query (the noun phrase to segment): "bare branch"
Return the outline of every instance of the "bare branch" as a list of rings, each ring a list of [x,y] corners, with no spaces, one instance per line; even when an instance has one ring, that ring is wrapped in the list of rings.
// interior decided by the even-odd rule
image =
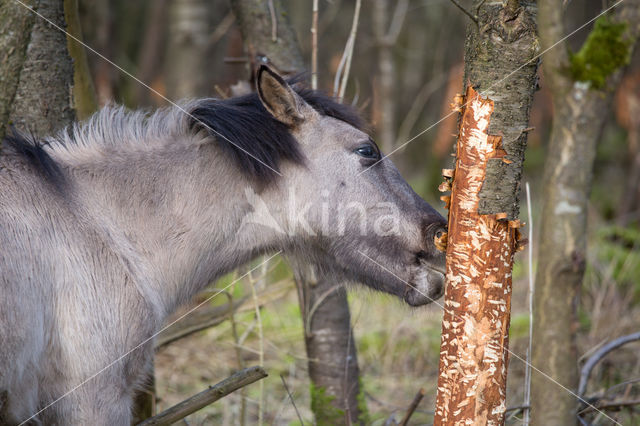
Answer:
[[[293,406],[295,410],[297,416],[300,421],[301,425],[304,426],[304,422],[299,412],[292,395],[287,385],[283,375],[281,373],[280,376],[284,387]]]
[[[399,426],[406,426],[425,394],[425,389],[421,388],[415,396],[413,400],[409,406],[405,415],[399,424]]]
[[[313,90],[317,90],[317,83],[318,65],[317,61],[318,37],[318,0],[313,0],[312,17],[312,25],[311,29],[312,39],[312,46],[311,69],[311,87]]]
[[[341,59],[334,83],[334,94],[341,100],[343,99],[350,70],[353,53],[357,31],[361,5],[361,0],[356,0],[353,20],[350,34]],[[338,85],[341,76],[342,80],[338,87]],[[342,70],[342,66],[344,66],[344,70]]]
[[[213,307],[209,306],[197,310],[190,315],[168,328],[158,335],[155,345],[156,349],[199,331],[218,325],[228,319],[230,314],[238,309],[248,298],[243,298],[238,301],[222,306]]]
[[[616,339],[603,346],[598,350],[589,358],[581,369],[580,380],[578,390],[578,395],[583,396],[585,393],[589,378],[591,372],[596,365],[610,352],[628,343],[640,340],[640,332],[636,332]]]
[[[268,376],[262,367],[255,366],[240,371],[211,387],[166,410],[161,413],[146,420],[138,424],[138,426],[153,426],[170,425],[231,393],[238,389],[248,385]]]
[[[478,17],[472,14],[465,8],[459,3],[455,0],[450,0],[453,4],[471,19],[474,23],[478,24]]]

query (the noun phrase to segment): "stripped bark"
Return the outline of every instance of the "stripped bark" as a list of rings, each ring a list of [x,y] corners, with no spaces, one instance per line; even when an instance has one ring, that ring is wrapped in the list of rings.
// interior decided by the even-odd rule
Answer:
[[[567,33],[562,20],[563,8],[561,0],[539,0],[541,48],[545,49],[556,46],[545,55],[543,66],[546,82],[551,89],[554,114],[544,172],[543,196],[538,263],[535,281],[533,347],[532,364],[560,384],[551,386],[548,380],[539,374],[532,374],[532,390],[531,413],[534,424],[575,424],[578,401],[567,389],[575,392],[578,385],[578,371],[575,335],[577,328],[576,311],[585,268],[587,207],[591,185],[597,142],[608,114],[613,94],[620,80],[623,68],[640,33],[640,0],[626,0],[614,9],[612,15],[602,17],[604,26],[596,25],[581,50],[597,49],[599,61],[587,64],[594,71],[592,76],[604,79],[604,85],[599,86],[595,78],[591,81],[575,77],[569,72],[572,62],[565,42],[557,43]],[[623,34],[613,35],[611,25],[621,24],[625,29]],[[602,37],[606,40],[606,47],[593,43]],[[618,51],[616,55],[606,55]]]
[[[447,255],[447,281],[440,353],[440,371],[434,424],[503,424],[505,415],[509,325],[511,308],[511,274],[514,254],[519,245],[518,199],[529,116],[536,78],[537,63],[534,59],[537,52],[535,4],[528,1],[511,1],[487,4],[480,0],[474,5],[478,16],[468,25],[465,47],[465,97],[457,96],[454,108],[462,112],[458,136],[455,171],[445,171],[445,176],[451,178],[439,188],[444,191],[451,189],[451,196],[442,197],[450,204]]]
[[[518,212],[520,181],[526,143],[529,114],[535,88],[537,65],[535,58],[537,47],[535,3],[527,1],[511,1],[486,4],[481,1],[475,3],[477,15],[468,27],[465,48],[465,97],[457,96],[454,107],[462,112],[458,136],[455,171],[445,171],[451,179],[440,186],[440,190],[452,190],[450,197],[442,197],[450,204],[447,255],[447,284],[443,322],[435,424],[503,424],[506,407],[506,388],[513,256],[520,246]]]
[[[362,416],[361,407],[357,402],[360,391],[357,353],[351,328],[349,307],[344,286],[323,273],[321,268],[290,258],[298,291],[305,332],[305,341],[309,363],[309,376],[312,383],[312,408],[318,424],[358,424]],[[293,31],[287,20],[280,1],[273,0],[276,20],[274,27],[267,5],[259,0],[232,0],[232,8],[238,19],[252,66],[266,62],[284,74],[294,74],[303,70],[302,56]],[[274,29],[277,36],[277,44],[272,39]]]
[[[513,257],[518,243],[517,238],[519,221],[506,221],[502,214],[482,215],[478,213],[480,198],[479,193],[486,177],[486,169],[490,159],[503,159],[506,153],[502,148],[502,138],[488,133],[494,106],[493,100],[483,98],[469,85],[466,94],[456,154],[457,159],[451,195],[447,252],[447,285],[445,296],[440,357],[440,372],[438,380],[435,424],[500,424],[504,421],[507,362],[508,330],[510,318],[511,276]]]

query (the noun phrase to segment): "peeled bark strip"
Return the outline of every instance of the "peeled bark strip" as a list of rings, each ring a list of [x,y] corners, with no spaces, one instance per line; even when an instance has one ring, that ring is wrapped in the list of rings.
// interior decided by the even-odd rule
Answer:
[[[447,285],[445,296],[436,409],[434,424],[483,424],[494,425],[504,423],[506,379],[508,359],[508,330],[510,318],[511,286],[511,274],[514,254],[518,243],[518,221],[507,221],[505,214],[479,215],[480,192],[486,176],[489,160],[496,159],[501,162],[506,153],[502,148],[502,137],[488,134],[495,102],[482,98],[471,86],[467,88],[457,147],[457,157],[450,203],[447,254]]]

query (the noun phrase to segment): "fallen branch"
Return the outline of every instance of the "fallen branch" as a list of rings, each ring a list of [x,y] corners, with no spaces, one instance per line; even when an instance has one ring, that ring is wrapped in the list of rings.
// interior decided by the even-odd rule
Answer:
[[[626,344],[631,342],[640,340],[640,332],[636,332],[616,339],[603,346],[599,349],[589,358],[581,369],[580,380],[578,390],[578,395],[583,396],[585,393],[591,371],[608,353]]]
[[[154,416],[138,424],[138,426],[163,425],[170,425],[233,392],[236,390],[248,385],[268,376],[262,367],[255,366],[240,371],[211,387]]]

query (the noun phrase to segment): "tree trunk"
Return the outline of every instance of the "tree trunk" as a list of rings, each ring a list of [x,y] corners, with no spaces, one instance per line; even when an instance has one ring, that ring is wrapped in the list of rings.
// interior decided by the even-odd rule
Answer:
[[[511,1],[504,3],[476,3],[478,23],[473,22],[468,25],[465,52],[465,98],[458,97],[456,108],[462,109],[457,146],[455,172],[445,171],[444,175],[453,181],[441,185],[441,191],[451,189],[447,254],[447,284],[445,296],[436,409],[434,424],[503,424],[506,407],[506,385],[508,361],[508,335],[510,318],[511,276],[514,254],[518,246],[518,198],[530,108],[535,88],[537,62],[532,60],[537,52],[535,4],[528,1]]]
[[[207,76],[205,63],[207,47],[211,23],[210,0],[172,0],[169,9],[169,26],[168,47],[166,61],[167,83],[167,96],[173,100],[189,97],[201,96],[207,93]]]
[[[297,286],[305,330],[305,341],[309,363],[309,376],[311,380],[312,409],[316,417],[317,424],[347,424],[358,423],[366,410],[363,400],[358,403],[360,391],[357,355],[351,328],[349,307],[344,286],[319,272],[320,269],[291,257],[290,261]],[[294,74],[303,70],[303,60],[294,32],[286,19],[281,2],[273,0],[275,22],[274,26],[267,2],[256,0],[232,0],[232,8],[239,20],[251,65],[255,66],[265,62],[286,74]],[[278,42],[272,41],[275,33]]]
[[[36,17],[32,29],[14,98],[10,108],[9,121],[20,129],[31,131],[38,135],[49,135],[74,121],[75,111],[72,105],[73,73],[73,64],[67,48],[66,35],[40,17]],[[62,29],[66,29],[63,4],[63,0],[39,0],[35,8],[38,13]]]
[[[238,20],[249,60],[251,70],[256,70],[261,63],[267,63],[277,69],[281,74],[290,75],[304,70],[304,61],[292,26],[289,24],[281,1],[277,0],[270,2],[260,0],[231,0],[232,9]],[[269,3],[273,4],[273,11],[269,7]]]
[[[614,90],[619,82],[622,68],[628,61],[634,42],[640,33],[640,1],[627,0],[615,9],[611,15],[599,18],[581,50],[570,58],[565,44],[561,43],[546,54],[543,64],[545,79],[553,94],[554,116],[544,172],[543,203],[540,227],[540,242],[534,301],[534,327],[532,364],[562,386],[574,392],[578,384],[578,371],[575,335],[577,325],[576,310],[585,267],[586,251],[586,217],[597,141],[607,116]],[[532,418],[535,424],[556,425],[576,424],[577,399],[571,393],[538,374],[532,374]],[[563,4],[561,0],[539,0],[541,49],[550,48],[566,34],[562,19]],[[592,56],[594,49],[599,49],[597,57]],[[584,73],[585,68],[591,70],[589,74]]]
[[[0,0],[0,142],[4,137],[7,123],[19,81],[20,73],[22,69],[35,20],[35,15],[22,6],[12,0]],[[33,5],[36,1],[28,1],[27,4]]]
[[[299,263],[294,259],[290,259],[297,285],[301,309],[311,385],[311,406],[317,425],[366,424],[366,405],[360,393],[359,370],[357,356],[345,286],[320,273],[318,268],[313,265]]]
[[[396,103],[395,96],[397,83],[396,78],[396,68],[392,50],[394,41],[387,36],[388,18],[391,13],[390,0],[375,0],[372,5],[372,29],[375,35],[377,50],[377,72],[375,78],[375,106],[376,116],[375,124],[379,143],[383,152],[388,154],[392,151],[395,144],[396,118]]]

